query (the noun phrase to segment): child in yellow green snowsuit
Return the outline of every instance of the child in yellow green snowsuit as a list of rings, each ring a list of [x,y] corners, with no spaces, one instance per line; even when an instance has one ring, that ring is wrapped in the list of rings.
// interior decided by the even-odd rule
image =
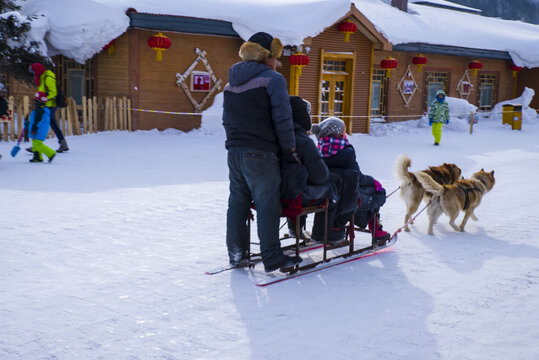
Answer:
[[[48,161],[51,162],[57,153],[42,142],[46,139],[50,125],[50,110],[46,107],[47,97],[46,93],[42,92],[37,92],[34,97],[35,108],[31,113],[28,127],[29,133],[29,137],[32,138],[32,148],[34,156],[29,162],[43,162],[43,153],[48,157]]]
[[[442,90],[438,90],[436,93],[435,99],[432,101],[429,112],[429,125],[432,126],[432,133],[434,137],[434,145],[437,146],[439,145],[441,139],[442,129],[443,124],[449,124],[449,108],[448,104],[445,100],[445,92]]]

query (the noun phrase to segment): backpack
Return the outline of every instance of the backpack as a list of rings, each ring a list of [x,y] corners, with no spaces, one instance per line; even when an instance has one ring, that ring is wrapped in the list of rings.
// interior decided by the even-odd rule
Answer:
[[[66,98],[60,86],[56,83],[57,90],[57,94],[55,99],[57,107],[60,108],[65,108],[67,105]],[[53,77],[49,75],[48,75],[48,77]]]

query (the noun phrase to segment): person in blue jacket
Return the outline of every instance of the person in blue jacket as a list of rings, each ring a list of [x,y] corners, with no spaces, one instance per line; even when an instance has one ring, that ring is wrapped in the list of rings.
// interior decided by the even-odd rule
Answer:
[[[285,78],[275,70],[283,49],[281,41],[264,32],[258,32],[241,45],[238,53],[243,61],[233,65],[229,72],[229,81],[224,90],[223,115],[223,124],[226,134],[225,146],[228,151],[229,185],[230,193],[228,201],[226,242],[229,256],[229,262],[232,267],[243,267],[247,265],[248,251],[248,232],[247,223],[251,201],[255,205],[257,213],[257,224],[260,247],[264,268],[268,272],[297,265],[302,261],[301,256],[286,256],[280,247],[279,232],[279,224],[281,211],[280,194],[281,177],[280,172],[280,157],[289,154],[297,156],[291,107]]]
[[[29,162],[43,162],[43,158],[42,154],[44,154],[48,157],[48,161],[51,162],[56,155],[56,151],[50,148],[42,142],[46,139],[49,131],[51,114],[49,110],[46,106],[47,100],[47,95],[43,92],[37,92],[34,97],[34,101],[35,109],[31,112],[28,126],[29,136],[32,140],[32,148],[34,156]]]

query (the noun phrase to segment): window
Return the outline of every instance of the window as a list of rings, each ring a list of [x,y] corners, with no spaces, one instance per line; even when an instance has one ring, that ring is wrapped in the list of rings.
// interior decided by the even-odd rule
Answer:
[[[425,109],[428,109],[435,97],[436,92],[439,90],[443,90],[447,92],[447,90],[449,87],[449,73],[445,72],[427,72],[425,75],[425,89],[428,89],[425,93]]]
[[[93,61],[91,60],[86,61],[85,64],[81,64],[71,59],[66,58],[63,56],[58,56],[55,60],[57,67],[55,72],[56,74],[57,82],[61,87],[66,97],[72,97],[79,106],[82,102],[82,96],[90,97],[94,95],[94,68]]]
[[[496,102],[496,94],[497,80],[498,76],[489,74],[483,74],[479,76],[479,87],[478,95],[479,97],[478,102],[480,110],[490,110]]]
[[[371,106],[370,115],[386,115],[386,99],[387,95],[386,91],[387,85],[387,79],[385,76],[385,71],[382,69],[373,69],[371,89]]]

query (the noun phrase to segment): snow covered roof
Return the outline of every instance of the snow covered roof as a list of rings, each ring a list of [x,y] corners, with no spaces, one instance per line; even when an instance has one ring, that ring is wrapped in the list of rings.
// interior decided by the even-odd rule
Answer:
[[[245,40],[258,31],[265,31],[281,39],[285,44],[294,45],[301,44],[305,38],[315,36],[347,14],[352,3],[391,44],[419,43],[508,52],[516,65],[526,67],[539,67],[539,26],[518,21],[511,21],[486,17],[464,12],[416,4],[410,0],[407,14],[381,0],[162,0],[27,0],[21,2],[23,15],[42,14],[33,24],[34,37],[38,40],[45,39],[49,55],[61,54],[82,62],[101,50],[103,46],[126,31],[129,26],[129,18],[125,13],[127,9],[134,8],[140,13],[158,14],[228,21],[236,32]],[[444,0],[428,0],[441,4]]]
[[[539,25],[482,16],[466,12],[454,11],[447,9],[420,5],[412,3],[408,3],[408,14],[380,0],[357,0],[353,2],[357,9],[367,17],[389,42],[393,44],[419,43],[508,52],[515,64],[519,66],[532,68],[539,67]]]
[[[483,11],[482,10],[454,3],[449,1],[443,0],[410,0],[407,2],[411,3],[423,5],[427,5],[437,7],[451,9],[453,9],[461,11],[465,11],[475,13],[480,13]]]

